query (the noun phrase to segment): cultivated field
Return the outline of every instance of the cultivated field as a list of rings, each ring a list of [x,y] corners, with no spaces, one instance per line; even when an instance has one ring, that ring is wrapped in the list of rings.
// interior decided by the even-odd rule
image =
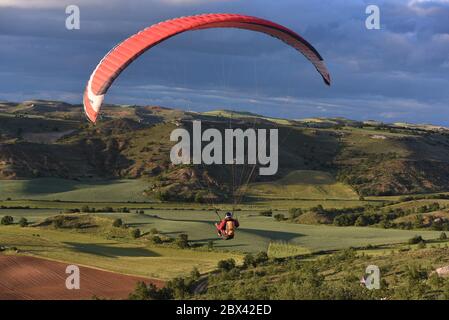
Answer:
[[[0,300],[51,300],[67,300],[92,299],[93,297],[113,299],[126,299],[135,286],[138,281],[143,281],[154,284],[161,287],[163,282],[146,278],[124,275],[86,267],[80,266],[80,290],[67,290],[65,283],[68,276],[65,272],[68,264],[49,260],[26,256],[20,256],[0,255]]]

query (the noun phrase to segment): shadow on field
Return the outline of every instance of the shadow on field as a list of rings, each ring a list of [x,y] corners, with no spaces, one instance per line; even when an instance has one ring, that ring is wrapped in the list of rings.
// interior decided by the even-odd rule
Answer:
[[[113,184],[124,184],[124,181],[116,180],[93,181],[83,180],[72,180],[56,178],[39,178],[26,181],[22,187],[23,192],[27,194],[37,195],[41,194],[54,193],[61,193],[79,190],[83,188],[90,187],[105,186]]]
[[[239,238],[239,233],[246,233],[265,238],[275,241],[285,241],[287,242],[295,238],[301,237],[305,234],[276,231],[265,230],[247,229],[243,229],[239,228],[236,232],[235,240]],[[251,243],[245,243],[233,244],[233,240],[224,240],[217,236],[218,237],[213,237],[190,240],[190,242],[195,243],[199,243],[203,242],[204,243],[210,241],[214,241],[215,243],[224,245],[227,247],[240,247],[249,246]]]
[[[185,234],[187,232],[183,231],[173,231],[169,232],[159,232],[162,234],[168,236],[172,235],[173,236],[181,234]]]
[[[261,237],[268,238],[268,239],[276,241],[276,240],[289,241],[295,238],[302,237],[306,235],[300,233],[296,233],[277,231],[266,230],[248,229],[243,229],[239,228],[237,232],[243,232],[252,234]]]
[[[98,244],[77,243],[71,242],[64,242],[64,244],[69,246],[73,249],[79,252],[93,254],[105,257],[113,258],[120,257],[156,257],[160,256],[160,255],[152,251],[143,248],[121,247],[116,247],[108,245]]]
[[[214,245],[222,245],[226,247],[245,247],[249,245],[250,244],[241,244],[243,243],[237,244],[233,244],[232,240],[227,240],[217,237],[213,237],[215,238],[208,238],[193,240],[189,240],[189,242],[194,243],[204,243],[209,241],[213,241],[214,243]]]

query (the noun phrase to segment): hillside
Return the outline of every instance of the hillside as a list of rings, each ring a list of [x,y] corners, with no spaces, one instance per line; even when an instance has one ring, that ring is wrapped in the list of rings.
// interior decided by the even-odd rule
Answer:
[[[292,120],[270,118],[251,113],[223,110],[201,113],[189,112],[156,106],[105,106],[102,118],[96,126],[89,124],[83,115],[81,105],[72,105],[63,102],[35,100],[18,103],[0,103],[0,179],[5,180],[48,178],[57,178],[88,183],[117,179],[144,179],[146,187],[141,189],[141,196],[171,201],[227,201],[233,198],[232,191],[248,185],[248,200],[264,197],[275,198],[284,193],[289,198],[309,198],[324,197],[329,198],[398,195],[447,191],[449,187],[449,129],[428,125],[413,125],[404,123],[386,124],[373,121],[361,122],[339,118],[329,119],[321,118]],[[249,166],[173,166],[168,158],[172,144],[169,140],[170,132],[179,126],[191,130],[192,119],[202,119],[203,129],[214,127],[222,131],[228,127],[279,129],[279,170],[277,176],[256,177]],[[308,172],[307,177],[302,176],[292,179],[296,172]],[[314,176],[328,179],[327,183],[313,180]]]

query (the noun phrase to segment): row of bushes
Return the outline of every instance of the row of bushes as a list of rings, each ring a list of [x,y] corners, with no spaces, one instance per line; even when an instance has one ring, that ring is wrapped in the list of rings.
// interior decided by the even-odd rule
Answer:
[[[106,207],[97,209],[93,207],[88,207],[90,206],[86,205],[79,208],[64,209],[64,213],[81,213],[79,212],[86,213],[106,212],[130,213],[130,209],[126,207],[118,208]]]
[[[6,215],[8,216],[3,216],[0,221],[0,224],[3,225],[10,225],[14,224],[14,218],[11,216],[10,216]],[[29,224],[27,219],[23,217],[19,220],[18,224],[22,227],[25,227]]]

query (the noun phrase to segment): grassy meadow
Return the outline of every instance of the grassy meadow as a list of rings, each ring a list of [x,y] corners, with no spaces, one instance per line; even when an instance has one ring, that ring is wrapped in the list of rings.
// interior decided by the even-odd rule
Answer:
[[[321,205],[325,208],[346,208],[367,205],[380,206],[400,198],[372,197],[360,199],[352,188],[335,180],[330,174],[321,171],[297,170],[277,181],[269,183],[254,183],[249,185],[248,201],[240,205],[235,213],[241,224],[235,238],[231,241],[222,240],[217,237],[214,225],[218,218],[212,210],[219,207],[221,217],[228,210],[232,210],[233,204],[209,204],[160,202],[142,195],[149,181],[136,179],[105,181],[79,181],[49,178],[41,178],[29,180],[0,180],[0,216],[11,215],[17,223],[23,216],[31,223],[38,223],[49,217],[86,206],[93,208],[112,208],[115,212],[97,212],[93,214],[100,219],[120,219],[131,228],[138,228],[144,236],[155,230],[164,237],[176,238],[181,234],[187,234],[190,243],[200,249],[182,249],[152,244],[145,236],[141,239],[129,239],[111,238],[100,232],[80,232],[76,230],[10,226],[0,226],[0,245],[18,248],[21,253],[124,273],[162,279],[168,279],[187,274],[196,266],[203,274],[214,270],[218,261],[231,257],[241,262],[244,253],[267,252],[270,257],[283,257],[334,251],[351,247],[358,248],[369,246],[401,246],[418,233],[426,240],[436,240],[441,232],[434,231],[385,229],[374,227],[341,227],[330,225],[310,225],[291,223],[260,215],[263,210],[273,210],[273,214],[283,214],[287,217],[289,208],[309,208]],[[430,202],[434,200],[419,200],[390,205],[393,209],[401,205],[406,207]],[[126,207],[130,212],[116,212]],[[214,249],[207,249],[211,242]],[[448,200],[438,200],[445,204]]]

